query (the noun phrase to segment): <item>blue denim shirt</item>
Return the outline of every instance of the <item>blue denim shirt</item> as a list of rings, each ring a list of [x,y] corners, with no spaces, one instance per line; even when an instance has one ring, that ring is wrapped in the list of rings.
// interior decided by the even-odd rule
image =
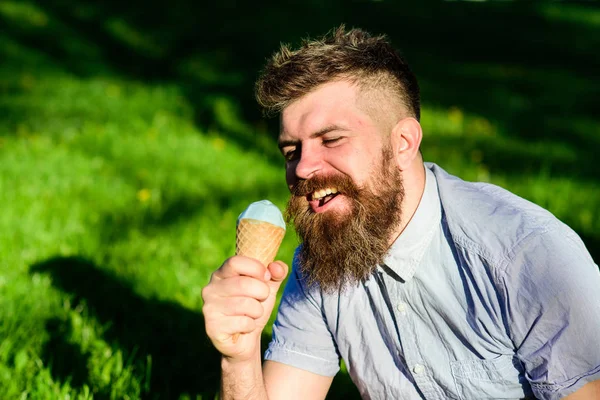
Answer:
[[[333,295],[326,295],[316,287],[307,287],[299,273],[296,260],[286,287],[273,328],[273,339],[264,357],[326,376],[336,375],[342,357],[353,380],[364,399],[518,399],[534,395],[540,399],[557,399],[572,393],[589,381],[600,379],[600,272],[577,235],[545,210],[494,185],[465,182],[448,174],[436,165],[427,163],[425,191],[417,211],[404,231],[391,247],[383,265],[379,265],[368,280]]]

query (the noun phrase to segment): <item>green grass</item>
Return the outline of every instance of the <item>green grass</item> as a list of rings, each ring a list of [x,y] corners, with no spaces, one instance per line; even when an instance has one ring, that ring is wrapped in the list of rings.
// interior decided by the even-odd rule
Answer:
[[[112,3],[40,2],[0,1],[0,19],[8,28],[0,34],[0,249],[0,399],[213,399],[218,388],[218,356],[204,335],[200,293],[215,268],[234,251],[235,219],[250,201],[267,198],[283,209],[287,196],[281,160],[270,135],[274,130],[272,122],[264,123],[251,108],[251,83],[265,52],[273,50],[279,37],[254,36],[255,56],[237,52],[246,47],[245,36],[231,28],[239,43],[214,34],[219,43],[177,54],[176,45],[185,38],[204,44],[190,32],[205,29],[183,14],[163,15],[167,28],[148,28],[134,11]],[[588,95],[599,86],[584,70],[573,71],[559,65],[552,69],[540,68],[536,53],[516,66],[510,48],[500,49],[511,62],[471,60],[469,53],[446,57],[441,43],[438,50],[447,67],[441,70],[438,58],[422,58],[417,44],[407,50],[414,55],[423,86],[424,156],[465,179],[495,182],[551,210],[581,235],[596,258],[600,249],[600,175],[594,161],[600,142],[599,122]],[[538,14],[566,30],[586,15],[574,5],[563,15],[558,4],[541,9]],[[337,378],[330,398],[349,398],[357,395],[344,372]],[[278,255],[289,264],[297,240],[289,231]],[[288,30],[279,27],[280,38],[305,36],[302,25],[290,25]],[[316,20],[311,29],[318,34],[338,22]],[[586,54],[583,40],[569,57],[578,60]],[[510,14],[516,21],[539,11],[526,9]],[[158,4],[145,4],[151,17],[165,12]],[[561,47],[563,37],[556,36],[544,45]],[[597,18],[589,18],[585,29],[597,29]],[[508,12],[500,6],[489,5],[488,12]],[[483,87],[490,91],[483,102],[478,96]],[[419,45],[435,46],[424,36]]]
[[[200,289],[207,283],[212,270],[233,253],[235,219],[248,201],[269,198],[283,208],[286,188],[279,169],[263,161],[258,153],[244,150],[220,137],[217,132],[201,132],[191,121],[189,107],[175,88],[96,79],[82,80],[71,77],[38,81],[20,100],[33,114],[16,126],[16,132],[4,131],[0,172],[0,200],[4,206],[0,218],[2,258],[1,337],[12,338],[0,348],[4,374],[0,374],[1,398],[12,398],[29,389],[32,393],[94,393],[112,398],[137,398],[146,390],[155,389],[147,377],[158,369],[148,350],[164,346],[168,356],[170,341],[202,344],[202,350],[210,353],[202,333]],[[52,380],[53,365],[68,371],[67,356],[81,360],[78,382]],[[156,340],[136,336],[155,334],[143,326],[149,319],[168,335]],[[124,345],[105,336],[105,331],[128,330],[135,324],[133,331],[125,331]],[[295,239],[290,234],[280,252],[288,263]],[[193,360],[186,360],[184,345],[174,359],[193,372]],[[123,328],[110,327],[121,308],[132,312],[124,314]],[[166,397],[183,394],[159,382],[158,390]],[[182,338],[172,337],[169,328],[180,334],[188,324],[196,328]],[[214,390],[218,364],[213,364],[213,379],[206,389]],[[172,328],[168,320],[179,313],[181,320],[171,322],[183,326]],[[94,280],[78,286],[73,277]],[[190,381],[191,392],[203,387]],[[151,303],[163,304],[162,308],[151,309]],[[59,104],[52,104],[54,95],[59,96]],[[146,311],[135,310],[135,305],[143,306]],[[199,350],[197,363],[204,356]],[[126,299],[130,304],[117,303]]]

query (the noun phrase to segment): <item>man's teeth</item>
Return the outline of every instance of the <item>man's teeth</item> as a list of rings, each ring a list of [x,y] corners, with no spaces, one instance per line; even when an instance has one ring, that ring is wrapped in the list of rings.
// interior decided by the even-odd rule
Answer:
[[[335,188],[325,188],[327,189],[316,190],[313,194],[312,196],[313,200],[319,200],[328,195],[337,193],[339,191]]]

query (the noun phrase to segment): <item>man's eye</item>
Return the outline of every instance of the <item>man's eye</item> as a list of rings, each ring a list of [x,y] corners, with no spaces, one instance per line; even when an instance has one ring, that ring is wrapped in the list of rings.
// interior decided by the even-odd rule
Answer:
[[[323,144],[327,145],[331,145],[336,143],[340,141],[343,138],[341,137],[333,137],[335,138],[331,138],[323,139]]]
[[[292,149],[283,152],[283,155],[286,161],[290,161],[296,159],[297,149]]]

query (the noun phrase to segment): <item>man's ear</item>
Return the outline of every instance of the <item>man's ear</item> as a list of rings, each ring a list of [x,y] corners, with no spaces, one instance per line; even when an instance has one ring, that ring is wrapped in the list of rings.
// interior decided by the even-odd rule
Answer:
[[[393,128],[391,136],[391,143],[394,159],[398,167],[402,171],[408,169],[419,155],[419,150],[422,138],[422,129],[418,121],[412,117],[408,117],[400,120]]]

